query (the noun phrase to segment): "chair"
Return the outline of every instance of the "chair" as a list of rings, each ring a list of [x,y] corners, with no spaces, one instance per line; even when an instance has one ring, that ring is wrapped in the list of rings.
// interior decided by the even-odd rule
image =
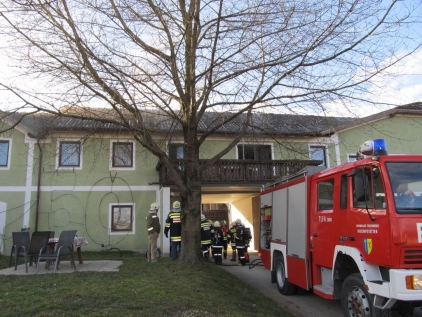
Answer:
[[[12,232],[12,236],[13,244],[11,251],[9,265],[10,268],[12,265],[12,259],[14,256],[15,270],[16,271],[17,270],[18,258],[19,256],[23,256],[25,259],[25,264],[27,263],[26,259],[27,251],[29,250],[30,240],[30,234],[27,230],[26,232]]]
[[[50,263],[53,259],[55,263],[54,272],[56,274],[57,267],[61,256],[70,256],[72,265],[75,271],[76,267],[74,260],[73,254],[74,240],[77,230],[68,230],[66,231],[62,231],[59,237],[55,252],[49,253],[45,253],[46,247],[45,247],[39,251],[38,259],[36,269],[37,274],[39,266],[41,260],[47,260],[47,269],[49,269]]]
[[[20,256],[24,257],[25,267],[28,274],[28,264],[27,257],[30,256],[30,266],[32,265],[34,257],[38,257],[41,249],[42,249],[48,245],[48,241],[52,234],[54,237],[54,231],[35,231],[32,235],[31,239],[29,241],[29,232],[16,232],[12,233],[13,235],[13,240],[17,239],[21,239],[20,236],[24,237],[25,244],[20,247],[16,248],[15,245],[15,241],[12,249],[12,253],[14,248],[17,252],[15,250],[15,271],[17,268],[17,258]],[[11,265],[11,259],[10,260],[10,267]]]

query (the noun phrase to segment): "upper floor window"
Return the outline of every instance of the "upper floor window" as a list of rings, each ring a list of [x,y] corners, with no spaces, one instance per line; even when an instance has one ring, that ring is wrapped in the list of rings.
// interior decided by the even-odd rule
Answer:
[[[5,168],[9,167],[10,157],[9,159],[10,153],[10,141],[8,140],[1,140],[0,138],[0,168]]]
[[[323,162],[318,166],[327,166],[326,155],[326,147],[324,146],[312,146],[312,144],[309,148],[310,155],[310,159],[313,160],[319,160]]]
[[[172,159],[176,159],[176,160],[180,159],[184,159],[184,147],[182,143],[171,143],[168,145],[169,153],[169,157]]]
[[[111,150],[111,168],[125,168],[134,169],[134,142],[124,142],[112,141]]]
[[[110,233],[126,233],[134,231],[133,227],[134,223],[134,204],[110,204]]]
[[[80,141],[59,141],[59,152],[58,167],[76,167],[81,168],[81,161],[82,147]]]
[[[272,160],[272,152],[271,145],[253,144],[238,144],[237,146],[238,158],[240,160]]]

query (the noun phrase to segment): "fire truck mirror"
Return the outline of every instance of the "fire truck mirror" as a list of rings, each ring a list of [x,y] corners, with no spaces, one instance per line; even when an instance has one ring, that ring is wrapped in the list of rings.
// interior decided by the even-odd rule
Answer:
[[[354,190],[355,200],[358,202],[363,202],[368,201],[370,196],[369,189],[369,183],[368,176],[363,174],[355,174],[353,179],[354,181]]]

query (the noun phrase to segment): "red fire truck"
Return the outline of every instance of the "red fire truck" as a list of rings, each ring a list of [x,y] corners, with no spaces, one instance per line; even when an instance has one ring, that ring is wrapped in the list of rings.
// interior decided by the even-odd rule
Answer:
[[[271,278],[283,295],[292,295],[301,290],[309,290],[326,299],[340,299],[344,316],[390,316],[393,308],[405,315],[413,311],[413,307],[422,305],[422,155],[387,155],[384,139],[366,141],[360,148],[360,159],[333,168],[307,167],[299,173],[263,187],[260,197],[261,209],[261,227],[260,254],[265,267],[271,270]]]

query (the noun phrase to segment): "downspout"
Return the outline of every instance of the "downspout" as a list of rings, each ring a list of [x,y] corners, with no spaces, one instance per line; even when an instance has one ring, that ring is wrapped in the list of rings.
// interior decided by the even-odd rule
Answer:
[[[38,175],[37,194],[36,204],[35,221],[35,231],[38,231],[38,221],[39,216],[40,196],[41,178],[42,166],[42,162],[43,154],[41,146],[40,145],[39,138],[37,135],[37,144],[39,151],[39,158]]]

